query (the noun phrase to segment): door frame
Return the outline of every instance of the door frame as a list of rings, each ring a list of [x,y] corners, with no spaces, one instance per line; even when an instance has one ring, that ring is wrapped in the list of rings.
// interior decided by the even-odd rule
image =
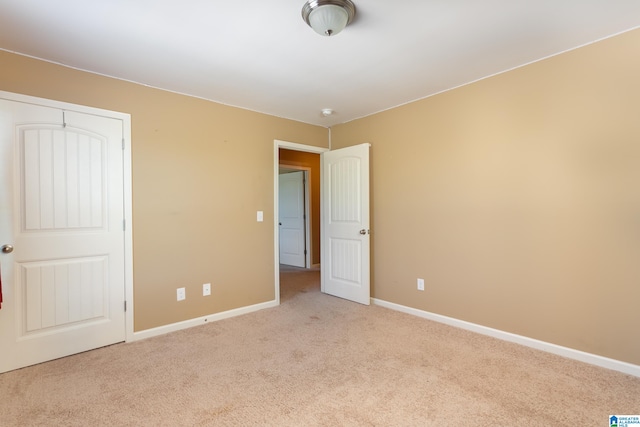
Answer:
[[[75,104],[43,98],[9,92],[0,91],[0,97],[7,100],[42,106],[121,120],[123,125],[122,143],[123,147],[123,167],[124,229],[124,259],[125,275],[124,279],[126,312],[125,313],[125,342],[134,341],[134,335],[133,267],[132,208],[132,173],[131,150],[131,114]]]
[[[311,196],[310,191],[310,176],[311,168],[307,167],[290,165],[286,164],[280,164],[279,170],[286,170],[299,172],[303,172],[304,208],[303,206],[304,211],[305,245],[305,268],[311,268],[311,253],[313,246],[311,240],[310,225],[311,221],[310,210],[310,200]]]
[[[273,225],[274,229],[274,271],[275,301],[278,306],[280,303],[280,289],[279,258],[279,228],[278,224],[279,212],[279,187],[278,183],[279,167],[279,149],[282,148],[294,151],[299,151],[317,154],[321,154],[330,150],[329,148],[326,148],[279,140],[274,140],[274,216],[273,214],[274,221]],[[322,199],[320,202],[320,208],[322,212]],[[322,171],[320,171],[320,180],[322,180]]]

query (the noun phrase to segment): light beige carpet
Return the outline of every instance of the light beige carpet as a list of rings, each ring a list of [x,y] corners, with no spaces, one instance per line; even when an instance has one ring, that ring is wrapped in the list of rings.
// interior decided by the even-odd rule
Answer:
[[[287,268],[282,274],[282,306],[130,344],[120,344],[0,375],[0,425],[5,426],[456,426],[607,426],[609,414],[640,414],[640,379],[417,318],[376,306],[367,307],[319,293],[319,273]]]

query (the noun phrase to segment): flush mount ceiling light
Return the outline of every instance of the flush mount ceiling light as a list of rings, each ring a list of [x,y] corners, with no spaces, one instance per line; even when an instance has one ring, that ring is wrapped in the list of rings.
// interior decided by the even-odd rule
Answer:
[[[305,22],[317,33],[324,36],[330,36],[338,34],[341,31],[352,21],[355,15],[355,5],[349,0],[308,0],[302,8],[302,16]]]

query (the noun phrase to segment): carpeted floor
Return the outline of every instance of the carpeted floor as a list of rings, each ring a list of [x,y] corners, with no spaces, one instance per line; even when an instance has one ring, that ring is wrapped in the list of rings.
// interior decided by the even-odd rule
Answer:
[[[288,268],[281,271],[281,306],[129,344],[120,344],[0,375],[0,426],[419,426],[608,426],[609,414],[640,414],[640,379],[374,306],[367,307],[319,293],[319,272]]]

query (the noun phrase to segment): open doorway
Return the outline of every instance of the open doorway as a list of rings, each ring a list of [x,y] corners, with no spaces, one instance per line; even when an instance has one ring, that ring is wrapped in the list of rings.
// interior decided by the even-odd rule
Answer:
[[[320,235],[320,154],[329,150],[324,148],[276,140],[274,144],[274,192],[275,196],[274,205],[276,211],[274,216],[275,264],[275,296],[280,304],[280,270],[281,266],[280,253],[281,240],[280,233],[280,193],[279,176],[281,171],[299,170],[307,172],[307,188],[308,213],[307,218],[309,230],[306,245],[308,250],[306,268],[319,269],[321,260]]]
[[[321,267],[319,274],[321,292],[363,304],[369,305],[371,301],[370,284],[370,197],[369,192],[370,150],[371,144],[364,143],[335,150],[280,141],[276,140],[274,144],[274,222],[275,301],[280,305],[280,281],[278,215],[278,175],[280,151],[282,148],[290,150],[322,154],[320,173],[321,188],[320,201],[320,217],[322,254]]]

